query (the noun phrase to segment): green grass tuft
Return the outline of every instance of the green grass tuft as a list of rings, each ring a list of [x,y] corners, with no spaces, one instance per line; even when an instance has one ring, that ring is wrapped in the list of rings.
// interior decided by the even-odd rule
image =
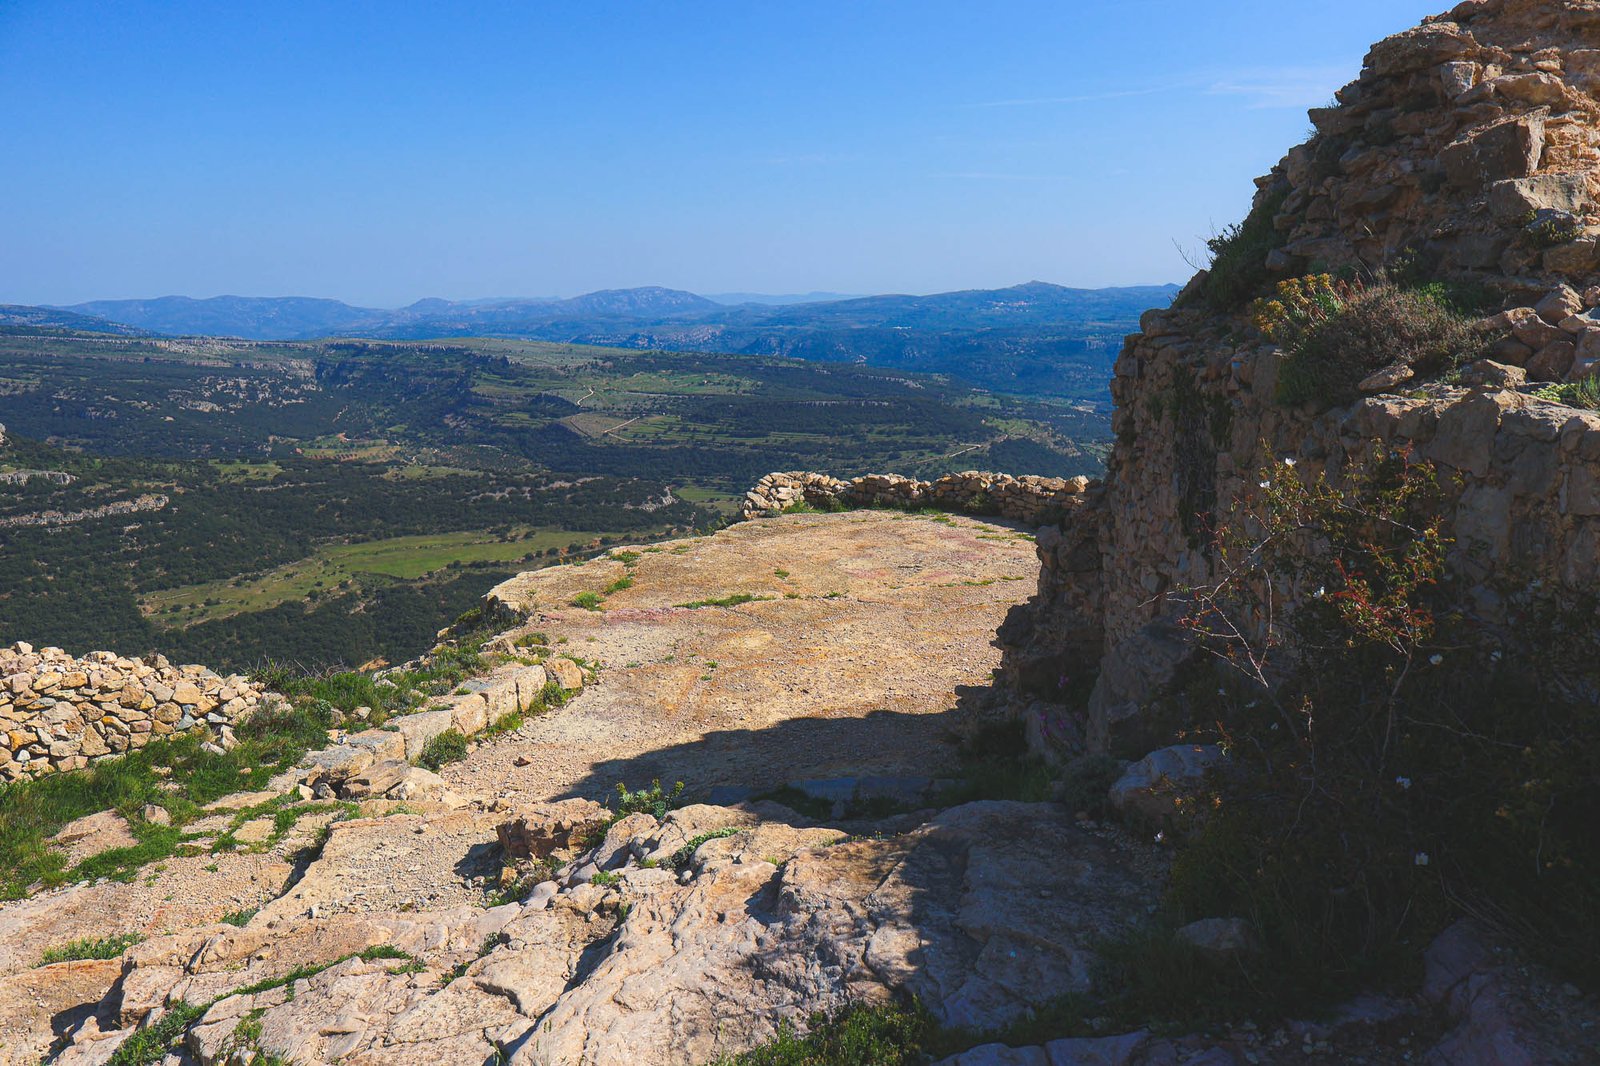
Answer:
[[[78,939],[43,952],[37,965],[41,966],[70,961],[115,959],[120,956],[130,947],[141,942],[145,938],[140,933],[127,933],[97,939],[91,938]]]

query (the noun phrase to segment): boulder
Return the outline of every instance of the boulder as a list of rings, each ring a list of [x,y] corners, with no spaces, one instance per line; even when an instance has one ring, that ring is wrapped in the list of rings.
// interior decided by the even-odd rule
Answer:
[[[1490,207],[1499,222],[1506,223],[1519,223],[1538,211],[1551,210],[1582,216],[1590,207],[1587,175],[1574,173],[1541,174],[1495,182],[1490,188]]]
[[[1440,160],[1449,182],[1461,190],[1475,191],[1500,180],[1529,177],[1536,172],[1543,154],[1545,118],[1540,112],[1512,117],[1467,134],[1442,150]]]
[[[1195,949],[1205,957],[1216,962],[1229,962],[1259,949],[1259,941],[1250,922],[1236,918],[1208,918],[1189,923],[1175,931],[1174,939]]]
[[[569,691],[576,691],[582,689],[584,684],[583,670],[571,660],[563,657],[556,657],[545,663],[545,670],[560,687]]]
[[[1124,815],[1158,827],[1166,827],[1175,815],[1178,800],[1197,791],[1203,784],[1207,773],[1224,759],[1221,747],[1209,744],[1181,744],[1158,749],[1129,766],[1109,790],[1108,797],[1112,807]]]
[[[414,760],[420,756],[429,741],[455,727],[452,710],[446,709],[398,716],[390,722],[404,739],[406,759]]]
[[[1469,387],[1498,389],[1518,387],[1526,383],[1528,373],[1521,368],[1500,363],[1487,359],[1481,359],[1464,368],[1460,373],[1460,380]],[[1552,343],[1571,344],[1567,340]]]
[[[575,798],[551,803],[538,804],[526,809],[497,827],[497,837],[507,857],[514,858],[543,859],[558,851],[566,851],[580,845],[589,835],[606,827],[610,820],[610,811],[592,800]]]

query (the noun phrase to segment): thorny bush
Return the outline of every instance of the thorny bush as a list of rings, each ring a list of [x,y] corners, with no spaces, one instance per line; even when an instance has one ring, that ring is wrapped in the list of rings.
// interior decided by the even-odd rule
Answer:
[[[1492,922],[1556,956],[1576,977],[1600,978],[1600,860],[1592,830],[1600,821],[1600,632],[1593,600],[1531,586],[1503,598],[1504,615],[1479,618],[1445,562],[1459,547],[1446,534],[1444,518],[1453,490],[1432,465],[1377,445],[1337,478],[1304,475],[1291,459],[1267,464],[1212,543],[1215,580],[1192,590],[1186,624],[1195,642],[1225,666],[1204,729],[1230,753],[1229,766],[1191,806],[1197,840],[1177,859],[1173,902],[1194,917],[1233,913],[1253,920],[1269,946],[1264,969],[1305,995],[1339,994],[1379,973],[1400,975],[1443,924],[1464,912]]]

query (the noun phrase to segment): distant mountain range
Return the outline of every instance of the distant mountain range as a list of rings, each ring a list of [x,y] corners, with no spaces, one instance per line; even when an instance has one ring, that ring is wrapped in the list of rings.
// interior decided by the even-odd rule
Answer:
[[[831,299],[832,294],[781,296],[742,293],[708,297],[660,287],[605,290],[574,297],[456,301],[426,299],[396,310],[363,308],[328,299],[223,296],[205,299],[172,296],[155,299],[95,301],[64,308],[32,309],[40,315],[73,314],[163,334],[204,334],[260,340],[305,340],[328,337],[403,339],[494,336],[631,348],[775,355],[951,374],[990,389],[1044,395],[1083,396],[1100,390],[1124,333],[1131,332],[1144,309],[1168,304],[1178,290],[1174,285],[1078,290],[1036,281],[1004,289],[959,291],[925,296],[889,295]]]
[[[145,335],[147,331],[97,317],[56,308],[21,305],[0,304],[0,329],[49,330],[63,330],[110,333],[125,335]]]

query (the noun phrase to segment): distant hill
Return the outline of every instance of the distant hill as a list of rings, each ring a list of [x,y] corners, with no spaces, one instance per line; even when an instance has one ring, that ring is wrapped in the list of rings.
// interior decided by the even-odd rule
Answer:
[[[145,331],[90,315],[52,308],[20,305],[0,304],[0,328],[25,328],[29,330],[64,330],[106,333],[135,336],[146,335]]]
[[[374,328],[392,312],[354,307],[336,300],[305,297],[246,297],[226,295],[204,299],[170,296],[147,300],[106,300],[77,304],[65,309],[165,334],[227,336],[254,339],[298,339],[330,335],[354,328]]]
[[[816,291],[804,294],[720,293],[722,294],[707,294],[707,298],[722,305],[757,304],[777,306],[838,301],[858,298],[863,294],[851,294]]]
[[[331,299],[226,297],[198,300],[175,296],[145,301],[96,301],[64,309],[163,333],[227,336],[258,340],[300,340],[339,336],[397,340],[488,336],[631,348],[787,356],[830,362],[850,362],[953,375],[990,390],[1071,397],[1100,396],[1122,336],[1133,331],[1143,310],[1171,303],[1176,285],[1081,290],[1035,281],[1005,289],[960,291],[923,296],[885,295],[804,302],[804,298],[768,297],[731,305],[681,290],[652,287],[599,291],[568,299],[422,300],[395,311],[355,307]]]

